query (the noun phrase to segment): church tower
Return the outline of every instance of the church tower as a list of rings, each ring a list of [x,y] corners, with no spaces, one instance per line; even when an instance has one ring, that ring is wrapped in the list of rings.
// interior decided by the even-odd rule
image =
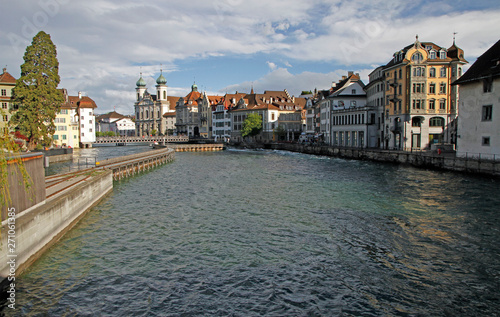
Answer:
[[[137,101],[140,101],[144,96],[144,94],[146,90],[146,83],[142,77],[142,73],[141,72],[140,79],[137,81],[136,86],[136,95]]]

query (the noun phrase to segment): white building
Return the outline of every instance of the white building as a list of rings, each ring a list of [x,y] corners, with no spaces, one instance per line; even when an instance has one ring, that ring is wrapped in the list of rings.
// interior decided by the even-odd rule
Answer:
[[[367,106],[366,101],[366,95],[363,82],[359,79],[359,74],[354,74],[350,72],[348,77],[340,81],[335,87],[336,90],[328,97],[328,101],[331,105],[331,138],[328,143],[337,146],[346,147],[371,148],[376,147],[377,143],[376,108]]]
[[[457,133],[457,157],[477,157],[495,159],[500,158],[500,41],[498,41],[488,50],[476,60],[476,61],[462,77],[452,84],[460,86],[460,98]]]
[[[214,106],[215,109],[212,112],[212,135],[215,141],[228,140],[231,136],[231,117],[228,109],[225,105],[225,101],[223,101]]]
[[[97,108],[96,104],[91,98],[84,96],[83,97],[79,91],[78,96],[79,99],[78,104],[78,108],[77,108],[80,121],[80,147],[85,148],[92,147],[92,143],[96,142],[95,129],[95,120],[94,109]]]
[[[114,133],[119,136],[135,136],[135,123],[129,118],[118,113],[114,111],[100,116],[96,117],[96,130],[99,132],[106,132],[110,131]]]

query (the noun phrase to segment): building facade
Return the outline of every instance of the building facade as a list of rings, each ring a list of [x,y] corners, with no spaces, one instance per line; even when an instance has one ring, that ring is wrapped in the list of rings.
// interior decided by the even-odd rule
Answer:
[[[176,131],[177,135],[182,135],[192,137],[200,137],[200,131],[198,111],[199,109],[198,104],[200,103],[202,98],[202,93],[198,92],[198,88],[196,84],[192,84],[191,91],[187,96],[179,98],[176,105],[175,109],[176,113]]]
[[[112,112],[96,117],[96,132],[114,132],[118,136],[135,136],[135,122],[129,118],[114,111]]]
[[[8,73],[6,68],[3,68],[3,72],[0,75],[0,129],[8,127],[8,123],[12,115],[18,109],[14,107],[12,97],[12,90],[16,84],[16,80],[13,76]]]
[[[453,144],[456,138],[455,121],[457,115],[458,91],[449,85],[461,75],[463,65],[467,63],[463,55],[463,51],[454,44],[447,49],[430,42],[420,42],[417,37],[415,43],[404,48],[394,54],[392,59],[384,68],[385,89],[384,148],[399,150],[417,150],[430,149],[433,144],[442,143]]]
[[[376,108],[367,105],[364,84],[360,79],[359,74],[349,73],[348,77],[340,81],[334,88],[334,90],[327,99],[327,103],[331,105],[331,131],[329,134],[332,139],[327,139],[328,143],[335,146],[346,147],[355,147],[359,148],[376,147],[377,131],[375,123],[376,119]]]
[[[163,116],[169,112],[174,112],[174,105],[170,103],[167,91],[167,81],[161,73],[156,82],[156,95],[153,95],[148,92],[146,87],[146,83],[142,77],[142,73],[136,84],[136,101],[134,105],[136,120],[136,136],[162,135],[166,134],[167,130],[166,117]]]
[[[385,79],[384,75],[383,66],[379,66],[373,71],[369,74],[369,83],[365,86],[364,90],[366,91],[367,99],[366,103],[369,108],[375,109],[376,117],[376,128],[377,132],[376,141],[376,148],[384,148],[385,142],[384,143],[385,136],[385,132],[383,128],[385,124],[385,118],[384,114],[385,110],[384,98],[385,96],[384,91],[385,91],[384,87]]]
[[[457,143],[457,157],[470,157],[486,159],[500,159],[500,40],[493,45],[493,46],[480,56],[461,78],[453,83],[454,87],[458,85],[460,89],[460,109],[458,118]]]

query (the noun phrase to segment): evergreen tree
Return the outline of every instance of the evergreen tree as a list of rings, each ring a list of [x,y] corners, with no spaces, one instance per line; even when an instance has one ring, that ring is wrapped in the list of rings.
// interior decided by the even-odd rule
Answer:
[[[55,131],[54,120],[64,100],[62,93],[56,89],[60,81],[58,71],[59,63],[57,59],[56,47],[47,33],[40,31],[33,39],[32,44],[28,46],[24,55],[24,63],[21,67],[21,75],[12,91],[14,104],[18,105],[19,109],[12,117],[10,121],[11,125],[28,138],[28,150],[34,150],[39,143],[48,144],[52,143],[52,136]]]
[[[257,135],[261,132],[262,128],[262,118],[259,114],[255,113],[250,113],[244,121],[242,125],[242,128],[241,133],[242,137],[246,137],[248,136],[252,137]]]

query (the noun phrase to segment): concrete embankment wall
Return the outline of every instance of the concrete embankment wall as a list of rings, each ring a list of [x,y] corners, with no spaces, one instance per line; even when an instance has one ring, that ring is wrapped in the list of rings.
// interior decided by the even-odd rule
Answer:
[[[20,213],[16,213],[16,217],[7,218],[2,222],[1,237],[0,270],[0,281],[12,274],[10,263],[14,258],[15,264],[15,274],[18,275],[64,235],[69,230],[84,216],[89,209],[95,205],[107,194],[113,189],[112,171],[99,171],[86,181],[77,185],[70,190]]]
[[[321,155],[352,159],[367,160],[383,162],[390,162],[400,164],[405,164],[417,167],[437,169],[462,172],[500,177],[500,161],[480,160],[474,159],[458,158],[453,155],[449,155],[445,153],[442,155],[436,155],[431,153],[419,152],[403,152],[363,149],[336,148],[328,146],[316,146],[288,143],[274,143],[265,145],[266,148],[284,150],[309,154]]]

